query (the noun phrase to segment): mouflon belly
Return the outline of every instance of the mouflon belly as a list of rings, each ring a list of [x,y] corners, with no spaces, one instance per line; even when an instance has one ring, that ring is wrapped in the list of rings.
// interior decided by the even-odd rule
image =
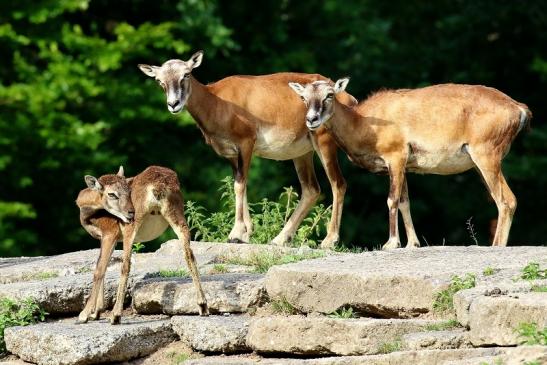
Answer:
[[[148,214],[143,221],[136,235],[135,242],[145,242],[150,241],[158,237],[166,230],[169,225],[168,223],[159,212],[155,212],[155,214]]]
[[[276,160],[287,160],[299,157],[313,150],[313,146],[307,134],[306,134],[299,138],[290,134],[285,134],[272,129],[268,131],[262,131],[258,132],[254,150],[254,155],[264,158]]]
[[[407,171],[416,173],[448,175],[460,173],[468,170],[474,166],[474,164],[468,153],[462,148],[458,148],[456,149],[449,149],[433,151],[415,151],[410,154],[407,164]]]

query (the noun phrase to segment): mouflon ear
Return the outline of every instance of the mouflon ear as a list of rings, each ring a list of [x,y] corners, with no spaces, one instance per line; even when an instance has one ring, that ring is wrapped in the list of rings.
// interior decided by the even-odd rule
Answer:
[[[305,90],[304,86],[298,83],[293,82],[289,82],[288,85],[289,87],[295,91],[298,95],[303,96],[304,88]]]
[[[103,188],[103,187],[98,180],[98,179],[90,175],[86,175],[84,178],[85,181],[88,188],[101,192],[102,192]]]
[[[337,80],[334,86],[334,89],[335,93],[339,93],[344,91],[348,84],[350,79],[349,77],[344,77],[346,78],[341,78]]]
[[[124,177],[124,170],[123,166],[120,166],[118,172],[117,171],[117,176]]]
[[[138,66],[141,71],[145,74],[150,77],[154,77],[156,76],[156,72],[159,68],[158,66],[154,66],[143,64],[139,64]]]
[[[201,64],[203,57],[203,51],[201,50],[193,54],[189,60],[188,59],[187,63],[191,69],[197,68]]]

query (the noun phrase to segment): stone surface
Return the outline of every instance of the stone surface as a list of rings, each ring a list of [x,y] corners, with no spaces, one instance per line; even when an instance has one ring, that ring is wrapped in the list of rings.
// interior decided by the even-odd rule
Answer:
[[[499,364],[508,365],[521,365],[535,362],[540,365],[547,364],[547,346],[522,346],[524,347],[510,348],[505,348],[500,354],[496,355],[470,358],[457,360],[447,361],[442,364],[444,365],[469,365],[490,364],[495,365]]]
[[[194,314],[198,313],[195,290],[191,278],[172,278],[166,279],[154,278],[141,281],[136,284],[132,294],[133,298],[133,307],[139,314]],[[222,313],[226,312],[237,313],[246,312],[249,308],[254,307],[265,301],[266,296],[263,284],[263,275],[253,274],[237,274],[215,275],[201,278],[202,284],[208,303],[210,313]]]
[[[382,352],[383,347],[400,342],[400,338],[403,334],[422,330],[426,326],[436,322],[423,320],[356,319],[341,319],[321,317],[285,316],[272,316],[274,317],[254,318],[251,322],[247,342],[253,349],[260,353],[286,353],[302,355],[326,355],[330,354],[343,355],[353,355],[374,354]]]
[[[523,339],[519,339],[519,335],[515,331],[519,324],[527,322],[533,322],[537,324],[540,329],[547,327],[547,293],[522,293],[517,295],[507,295],[496,297],[489,297],[485,296],[475,299],[471,304],[469,310],[469,318],[470,340],[474,346],[497,345],[507,346],[519,344]]]
[[[304,313],[314,312],[329,313],[345,306],[350,306],[363,313],[389,318],[410,317],[431,311],[435,295],[439,291],[447,287],[453,275],[463,275],[474,272],[477,276],[477,284],[481,285],[515,277],[526,264],[532,261],[538,262],[543,266],[547,266],[547,247],[450,247],[426,247],[415,250],[398,249],[390,251],[378,251],[334,256],[274,267],[267,274],[265,284],[269,295],[274,299],[283,298]],[[481,273],[488,267],[496,269],[496,275],[485,276]]]
[[[251,351],[246,342],[250,318],[248,316],[236,315],[228,316],[211,316],[207,317],[191,316],[178,316],[172,317],[171,322],[174,330],[182,340],[188,343],[194,350],[208,352],[236,353],[240,352]]]
[[[5,330],[5,338],[7,349],[24,360],[43,365],[92,364],[127,360],[147,355],[168,344],[176,339],[169,320],[164,318],[124,318],[121,325],[113,326],[103,320],[82,325],[78,325],[68,322],[45,323],[23,327],[12,327]]]
[[[481,348],[478,349],[436,350],[408,351],[404,351],[381,355],[352,356],[330,357],[311,359],[268,358],[250,357],[208,357],[186,361],[184,365],[217,365],[221,364],[230,365],[249,365],[253,364],[270,365],[447,365],[448,362],[465,359],[474,359],[473,365],[479,365],[483,359],[495,358],[495,356],[501,355],[511,350],[504,348]]]
[[[404,349],[409,350],[436,349],[454,349],[471,347],[468,336],[468,332],[463,329],[458,329],[454,330],[432,331],[412,333],[406,334],[402,336],[402,345]]]

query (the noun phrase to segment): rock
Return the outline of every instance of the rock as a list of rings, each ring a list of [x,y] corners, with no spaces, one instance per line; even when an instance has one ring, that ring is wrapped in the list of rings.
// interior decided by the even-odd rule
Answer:
[[[448,361],[445,362],[441,365],[462,365],[495,364],[512,365],[533,364],[534,362],[537,364],[547,364],[547,346],[522,346],[524,347],[511,348],[507,348],[501,353],[495,356],[477,357],[458,360]]]
[[[249,324],[249,316],[231,316],[211,316],[207,317],[189,316],[178,316],[172,317],[171,322],[174,330],[182,340],[186,342],[195,350],[209,352],[235,353],[249,351],[251,349],[246,345],[246,340]]]
[[[161,313],[173,315],[178,314],[198,314],[195,291],[191,278],[171,278],[167,279],[153,278],[137,283],[132,293],[134,310],[142,314],[157,314]],[[245,312],[250,308],[257,306],[265,301],[266,297],[263,285],[263,275],[253,274],[227,274],[201,277],[202,284],[208,303],[210,313],[222,313],[226,312],[235,313]]]
[[[471,347],[469,340],[467,331],[460,329],[454,330],[432,331],[412,333],[406,334],[402,336],[402,345],[404,349],[409,350],[438,349],[450,349],[467,348]]]
[[[99,249],[93,249],[91,250],[79,251],[53,256],[30,257],[1,259],[0,264],[0,284],[4,284],[25,281],[38,280],[38,281],[61,276],[68,276],[93,271],[95,267],[99,254]],[[110,266],[117,264],[120,259],[121,251],[118,250],[113,253],[113,258],[111,261]]]
[[[169,320],[164,318],[122,318],[122,325],[112,326],[105,320],[90,323],[83,325],[77,325],[70,322],[43,323],[24,327],[12,327],[5,330],[5,338],[7,349],[24,360],[43,365],[72,364],[89,364],[128,360],[134,358],[145,356],[168,344],[176,339]]]
[[[90,292],[92,284],[92,273],[87,273],[63,277],[59,277],[42,281],[19,282],[0,285],[0,298],[8,298],[19,300],[29,298],[33,298],[37,304],[50,314],[68,314],[77,313],[83,309],[86,300]],[[111,306],[115,297],[115,292],[117,288],[118,275],[111,273],[107,273],[105,280],[105,302],[107,306]]]
[[[318,317],[288,316],[290,317],[275,316],[252,319],[247,340],[250,346],[259,353],[287,353],[301,355],[326,355],[330,354],[343,355],[359,355],[380,353],[388,348],[398,349],[401,345],[400,338],[403,334],[422,330],[426,326],[435,322],[422,320],[356,319],[341,319]]]
[[[517,295],[508,295],[497,297],[482,296],[472,301],[469,310],[469,318],[470,340],[474,346],[499,345],[504,346],[517,345],[525,339],[520,338],[516,330],[521,323],[535,322],[540,330],[547,326],[547,293],[522,293]]]
[[[381,355],[351,356],[331,357],[311,359],[270,358],[250,357],[208,357],[186,361],[184,365],[216,365],[220,364],[227,365],[250,365],[254,364],[267,365],[374,365],[445,365],[448,361],[452,361],[466,359],[479,359],[479,362],[473,362],[472,365],[480,365],[482,358],[490,358],[510,351],[510,349],[502,348],[481,348],[477,349],[435,350],[409,351],[404,351]]]
[[[416,250],[399,249],[388,251],[376,251],[357,254],[347,254],[300,262],[271,268],[267,274],[265,284],[269,295],[274,299],[283,298],[301,311],[307,313],[313,312],[330,313],[342,307],[350,306],[360,312],[378,317],[393,318],[402,318],[416,316],[431,311],[436,292],[447,288],[453,275],[477,274],[477,285],[500,281],[503,277],[507,280],[517,275],[526,264],[532,261],[539,262],[543,266],[547,266],[547,247],[451,247],[427,247]],[[498,271],[493,276],[485,276],[481,273],[488,266]]]

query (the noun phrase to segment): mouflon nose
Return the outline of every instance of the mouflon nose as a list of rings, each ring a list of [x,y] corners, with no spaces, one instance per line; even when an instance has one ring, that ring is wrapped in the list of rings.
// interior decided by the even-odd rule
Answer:
[[[127,213],[129,219],[133,219],[135,214],[135,212],[133,211],[128,211],[128,215]]]
[[[316,113],[315,115],[311,116],[307,116],[306,119],[309,124],[310,122],[310,124],[315,122],[318,121],[319,117]]]
[[[180,103],[180,102],[178,99],[172,102],[167,102],[168,106],[169,106],[173,109],[175,109]]]

